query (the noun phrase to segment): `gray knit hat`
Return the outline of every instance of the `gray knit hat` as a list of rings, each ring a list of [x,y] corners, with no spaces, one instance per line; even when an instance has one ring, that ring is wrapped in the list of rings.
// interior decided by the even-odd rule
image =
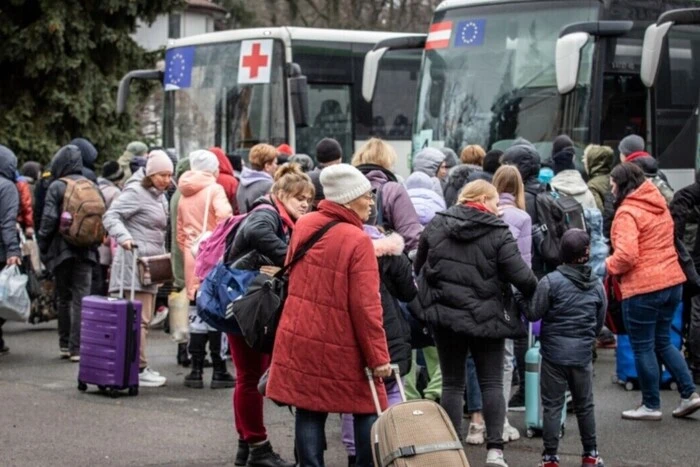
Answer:
[[[356,168],[348,164],[340,164],[327,167],[321,171],[320,180],[324,193],[325,199],[342,205],[350,202],[369,192],[372,188],[368,179]]]
[[[618,149],[621,154],[626,156],[636,152],[645,151],[645,142],[643,138],[637,135],[633,135],[629,135],[622,139],[619,144]]]

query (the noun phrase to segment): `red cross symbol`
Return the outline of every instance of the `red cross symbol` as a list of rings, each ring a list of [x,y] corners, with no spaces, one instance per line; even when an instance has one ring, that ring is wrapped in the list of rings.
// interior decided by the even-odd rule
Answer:
[[[260,43],[253,43],[252,48],[251,55],[244,56],[242,62],[243,66],[250,69],[250,78],[257,78],[259,73],[259,68],[263,68],[268,66],[269,56],[267,55],[261,55],[261,47]]]

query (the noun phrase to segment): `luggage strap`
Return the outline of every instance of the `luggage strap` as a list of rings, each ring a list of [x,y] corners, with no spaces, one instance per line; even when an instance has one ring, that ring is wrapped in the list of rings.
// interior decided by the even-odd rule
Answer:
[[[463,450],[462,443],[459,441],[452,441],[450,442],[446,442],[421,445],[414,445],[402,447],[389,454],[383,459],[382,466],[386,467],[399,458],[410,457],[417,455],[436,452],[454,450]]]

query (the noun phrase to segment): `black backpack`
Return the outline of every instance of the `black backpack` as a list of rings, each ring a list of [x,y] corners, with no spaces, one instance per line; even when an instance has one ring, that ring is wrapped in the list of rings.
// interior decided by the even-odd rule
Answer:
[[[580,203],[574,198],[560,193],[548,187],[548,191],[538,194],[536,198],[536,205],[539,224],[540,235],[536,236],[537,240],[535,247],[543,259],[548,270],[554,270],[558,266],[562,264],[560,258],[560,245],[561,239],[565,232],[574,228],[586,230],[584,210]]]

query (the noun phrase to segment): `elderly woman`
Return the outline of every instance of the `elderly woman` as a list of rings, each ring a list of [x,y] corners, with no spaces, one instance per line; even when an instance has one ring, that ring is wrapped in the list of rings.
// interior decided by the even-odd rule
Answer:
[[[123,191],[113,202],[103,217],[103,223],[105,228],[121,247],[113,259],[109,290],[113,295],[121,289],[131,289],[132,265],[131,255],[136,254],[147,257],[166,253],[165,236],[168,219],[168,204],[164,193],[170,185],[173,172],[173,163],[164,151],[152,151],[148,158],[145,170],[136,172],[126,183]],[[158,285],[144,285],[139,282],[134,285],[136,292],[136,299],[142,302],[142,310],[139,385],[145,387],[158,387],[166,384],[166,378],[148,367],[145,351],[149,324],[153,315]],[[122,265],[126,268],[122,275],[121,269]],[[120,284],[123,276],[124,283]]]
[[[608,274],[619,277],[622,299],[623,318],[633,352],[642,395],[642,404],[636,409],[624,411],[621,418],[637,420],[662,420],[659,392],[660,371],[658,357],[662,361],[677,383],[681,398],[680,405],[671,413],[675,417],[685,417],[700,409],[700,396],[696,392],[689,369],[680,351],[671,344],[670,337],[672,320],[682,298],[682,285],[687,279],[678,260],[678,254],[674,244],[674,224],[664,198],[657,187],[645,177],[641,169],[632,163],[622,163],[611,172],[611,186],[615,201],[616,213],[612,224],[611,241],[614,252],[606,261]]]
[[[376,415],[364,368],[372,368],[376,377],[388,377],[391,372],[387,341],[382,322],[383,313],[377,260],[371,239],[363,232],[363,222],[369,219],[373,201],[370,182],[357,170],[345,163],[325,168],[320,177],[326,199],[319,203],[318,210],[303,217],[297,222],[287,257],[291,257],[317,232],[332,222],[336,222],[316,244],[291,268],[288,295],[277,333],[267,391],[271,399],[296,407],[296,445],[300,466],[324,466],[325,424],[328,413],[353,413],[356,450],[356,465],[364,467],[372,465],[370,430]],[[386,394],[382,384],[379,389],[382,406],[386,407]]]

